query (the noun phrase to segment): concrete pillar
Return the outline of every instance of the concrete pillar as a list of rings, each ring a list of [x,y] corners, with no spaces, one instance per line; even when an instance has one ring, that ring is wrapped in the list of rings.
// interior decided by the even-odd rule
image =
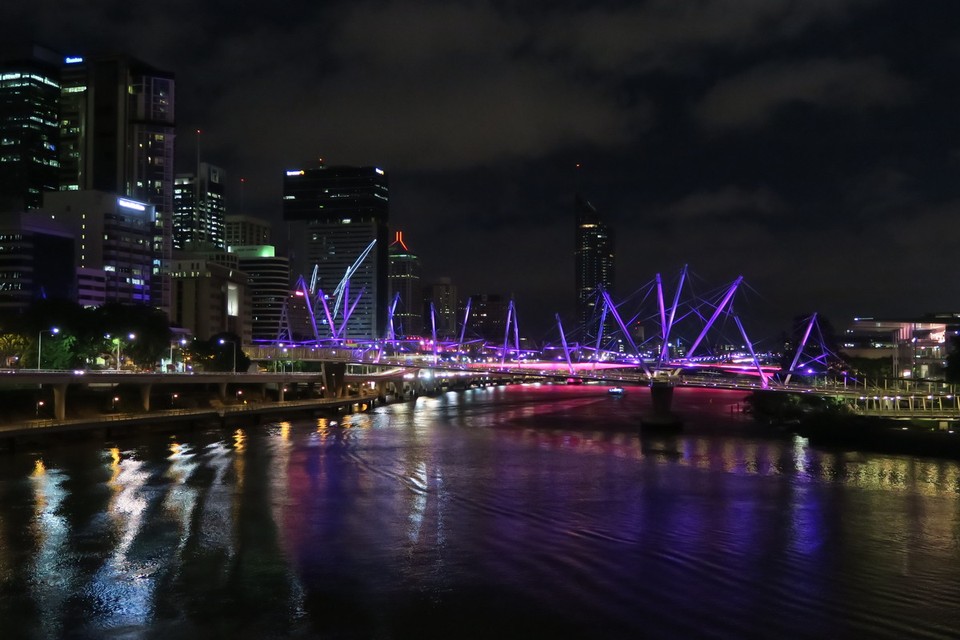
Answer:
[[[152,385],[152,383],[146,383],[139,386],[142,407],[145,412],[149,412],[150,408],[150,396]]]
[[[226,402],[227,382],[219,382],[218,385],[218,392],[219,398],[222,402]]]
[[[278,384],[278,402],[285,402],[285,386],[282,382]]]
[[[65,419],[65,408],[67,384],[58,384],[53,386],[54,396],[54,418],[61,421]]]

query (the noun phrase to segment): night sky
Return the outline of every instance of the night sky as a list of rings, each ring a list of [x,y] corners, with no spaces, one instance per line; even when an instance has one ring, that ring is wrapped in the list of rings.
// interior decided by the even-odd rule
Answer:
[[[841,328],[855,315],[905,315],[960,310],[960,280],[955,278],[960,209],[960,90],[960,3],[943,0],[693,0],[508,2],[291,1],[275,3],[34,0],[0,7],[1,28],[66,53],[126,52],[177,75],[178,156],[190,171],[200,127],[202,158],[229,171],[231,213],[241,208],[240,177],[247,178],[241,201],[246,212],[279,221],[282,172],[324,158],[328,164],[379,165],[391,180],[391,224],[422,259],[425,279],[451,276],[463,293],[514,293],[523,332],[539,340],[556,311],[570,319],[573,305],[573,193],[578,188],[617,232],[617,299],[644,287],[658,271],[671,283],[687,262],[701,291],[726,284],[741,274],[749,285],[737,304],[755,338],[773,337],[796,314],[818,311]]]

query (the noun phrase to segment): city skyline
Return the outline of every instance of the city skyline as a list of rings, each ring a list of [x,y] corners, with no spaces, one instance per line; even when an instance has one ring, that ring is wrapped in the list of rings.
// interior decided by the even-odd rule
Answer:
[[[573,317],[569,278],[573,263],[569,202],[576,188],[600,210],[622,244],[617,260],[618,288],[627,295],[661,272],[667,280],[685,263],[703,280],[719,284],[742,274],[753,289],[752,301],[779,331],[793,315],[817,310],[841,326],[855,314],[910,315],[955,309],[960,292],[950,281],[950,234],[959,198],[955,184],[960,157],[951,124],[957,106],[949,80],[960,50],[951,28],[958,9],[939,2],[912,7],[889,1],[851,0],[827,3],[773,2],[756,3],[708,2],[681,11],[663,3],[579,5],[555,2],[549,11],[498,4],[294,3],[281,15],[224,14],[211,4],[197,7],[188,25],[175,5],[88,14],[77,8],[3,7],[3,22],[39,43],[66,52],[124,51],[177,74],[179,136],[202,129],[202,159],[227,169],[229,212],[279,220],[282,171],[323,155],[338,164],[383,166],[391,175],[391,224],[404,231],[429,277],[450,276],[464,293],[514,292],[524,322],[549,326],[554,312]],[[178,168],[191,165],[192,145],[180,144]]]

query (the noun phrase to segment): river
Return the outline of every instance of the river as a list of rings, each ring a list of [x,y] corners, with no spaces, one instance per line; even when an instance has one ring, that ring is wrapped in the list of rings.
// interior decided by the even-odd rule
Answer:
[[[625,397],[610,397],[603,387],[530,385],[476,389],[379,407],[370,413],[243,428],[141,433],[110,441],[88,439],[0,454],[0,638],[603,638],[957,638],[960,631],[960,465],[955,461],[813,449],[802,437],[764,432],[735,411],[747,392],[677,389],[674,404],[686,426],[677,436],[640,434],[639,419],[650,408],[647,389],[628,389]]]

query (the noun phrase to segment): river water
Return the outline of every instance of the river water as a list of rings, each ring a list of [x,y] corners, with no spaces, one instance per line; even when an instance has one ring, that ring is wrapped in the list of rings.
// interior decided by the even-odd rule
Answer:
[[[680,436],[641,435],[637,422],[650,405],[646,389],[632,389],[618,399],[596,386],[509,386],[448,393],[351,416],[223,430],[144,434],[111,441],[92,440],[0,454],[0,638],[756,638],[960,638],[960,465],[955,461],[816,450],[796,436],[766,434],[734,413],[745,392],[678,389],[674,403],[687,425]]]

